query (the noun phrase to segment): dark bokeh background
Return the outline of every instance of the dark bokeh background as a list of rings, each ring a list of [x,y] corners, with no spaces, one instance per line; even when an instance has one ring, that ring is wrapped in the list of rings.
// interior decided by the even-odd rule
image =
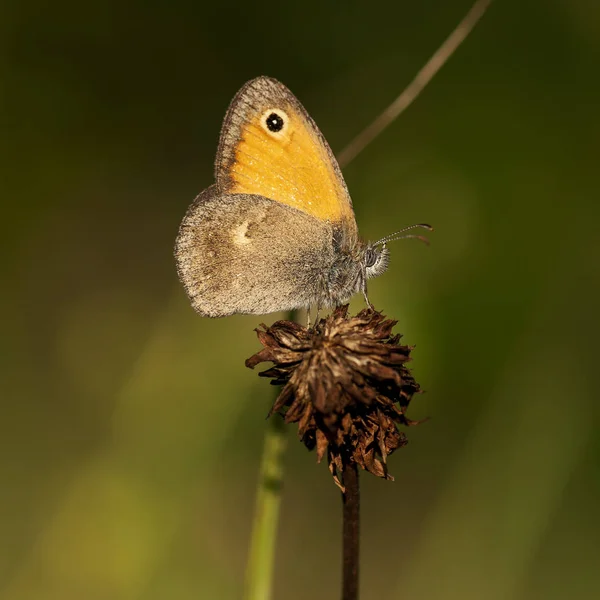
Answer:
[[[0,436],[0,596],[8,600],[240,599],[265,414],[271,398],[266,384],[242,364],[258,347],[252,328],[276,316],[207,320],[194,315],[176,278],[171,249],[179,222],[194,194],[210,184],[220,123],[230,99],[243,82],[262,73],[277,77],[297,93],[337,152],[396,96],[468,9],[471,0],[436,0],[380,3],[304,1],[296,4],[169,2],[12,2],[0,6],[0,165],[2,293]],[[361,232],[372,239],[417,221],[436,225],[430,248],[406,241],[393,244],[391,269],[369,287],[374,306],[399,319],[407,343],[415,344],[414,373],[428,393],[416,398],[410,416],[434,418],[408,433],[410,444],[389,460],[395,484],[364,476],[363,599],[472,600],[600,598],[600,447],[597,368],[600,301],[598,211],[600,4],[584,0],[532,0],[528,2],[497,1],[475,31],[416,103],[345,170]],[[324,466],[296,442],[290,444],[276,570],[275,599],[330,598],[338,596],[340,523],[339,495]]]

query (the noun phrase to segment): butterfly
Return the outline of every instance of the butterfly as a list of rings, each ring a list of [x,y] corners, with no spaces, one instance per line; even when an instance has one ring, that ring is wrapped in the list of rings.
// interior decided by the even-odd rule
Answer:
[[[311,307],[326,308],[343,304],[357,293],[362,293],[370,307],[367,295],[367,280],[384,272],[389,264],[388,242],[401,237],[422,237],[400,234],[413,227],[431,228],[425,224],[408,227],[374,243],[365,243],[359,236],[351,199],[339,166],[327,142],[311,117],[293,94],[277,80],[259,76],[245,84],[232,100],[222,126],[215,164],[215,183],[198,195],[188,210],[180,226],[175,248],[178,275],[195,310],[203,316],[222,317],[237,313],[260,314]]]

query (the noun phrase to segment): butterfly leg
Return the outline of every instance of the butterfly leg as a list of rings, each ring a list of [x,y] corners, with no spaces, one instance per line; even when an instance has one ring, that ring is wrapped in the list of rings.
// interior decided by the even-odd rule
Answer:
[[[373,308],[368,298],[367,291],[367,289],[366,280],[363,285],[363,287],[362,292],[365,299],[366,303],[368,309],[373,310]]]
[[[307,307],[307,329],[310,329],[311,325],[310,312],[310,307]]]

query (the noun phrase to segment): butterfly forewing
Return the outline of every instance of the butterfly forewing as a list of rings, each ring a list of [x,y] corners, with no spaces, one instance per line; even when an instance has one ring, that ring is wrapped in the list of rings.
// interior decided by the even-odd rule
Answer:
[[[251,194],[260,195],[300,210],[322,220],[334,223],[343,221],[345,226],[355,231],[356,226],[350,197],[338,165],[326,141],[305,109],[285,86],[273,79],[261,77],[247,83],[233,99],[224,121],[216,162],[216,180],[220,192],[230,194]]]

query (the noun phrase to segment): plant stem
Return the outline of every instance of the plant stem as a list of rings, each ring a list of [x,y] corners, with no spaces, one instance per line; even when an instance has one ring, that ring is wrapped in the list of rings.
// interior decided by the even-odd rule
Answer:
[[[272,585],[274,565],[275,548],[282,492],[283,476],[282,456],[286,445],[285,427],[282,418],[278,415],[272,415],[268,420],[261,463],[250,549],[246,573],[245,600],[269,600],[272,595]]]
[[[343,476],[343,484],[346,491],[342,494],[343,506],[343,575],[342,600],[358,600],[359,596],[359,519],[360,501],[359,478],[357,464],[348,458],[344,463]]]

